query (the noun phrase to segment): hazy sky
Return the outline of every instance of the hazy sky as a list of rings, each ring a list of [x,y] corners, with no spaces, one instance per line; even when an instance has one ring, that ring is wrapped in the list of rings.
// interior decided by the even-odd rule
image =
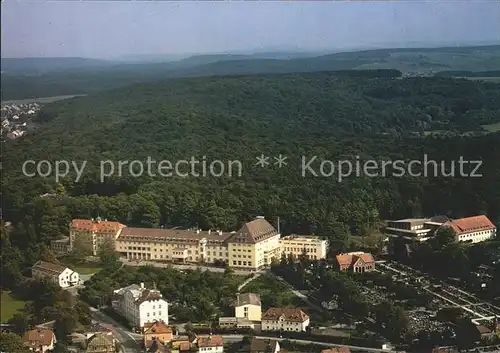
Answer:
[[[221,52],[234,50],[292,48],[307,50],[326,50],[336,48],[367,46],[379,46],[417,42],[437,43],[450,42],[500,41],[500,1],[440,1],[412,2],[403,0],[388,2],[316,2],[308,1],[264,2],[195,2],[179,1],[175,2],[119,1],[81,1],[49,2],[45,0],[26,1],[4,0],[1,10],[1,48],[3,57],[52,56],[72,56],[102,58],[110,58],[128,54],[163,54]]]

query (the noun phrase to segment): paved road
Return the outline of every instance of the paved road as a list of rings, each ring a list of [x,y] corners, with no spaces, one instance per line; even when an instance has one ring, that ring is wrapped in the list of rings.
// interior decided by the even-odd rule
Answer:
[[[93,319],[99,322],[107,324],[112,325],[112,332],[114,336],[120,343],[122,349],[122,353],[134,353],[143,352],[141,343],[142,335],[136,334],[131,332],[118,323],[107,315],[100,311],[94,308],[91,308],[92,314]]]

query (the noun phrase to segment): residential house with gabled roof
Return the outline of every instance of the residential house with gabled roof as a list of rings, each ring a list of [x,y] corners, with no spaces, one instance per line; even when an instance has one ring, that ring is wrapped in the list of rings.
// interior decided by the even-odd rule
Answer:
[[[199,336],[196,343],[198,348],[198,352],[201,353],[223,353],[224,349],[224,342],[221,336],[211,335],[207,336]]]
[[[23,337],[24,345],[34,352],[38,352],[43,353],[53,350],[56,342],[55,334],[52,330],[41,328],[36,328],[26,332]]]
[[[344,271],[351,271],[355,273],[361,273],[373,271],[375,268],[375,262],[373,257],[370,253],[358,252],[352,252],[340,254],[336,256],[336,260],[339,270]]]
[[[144,347],[149,348],[153,347],[155,344],[155,342],[159,342],[164,345],[169,342],[173,339],[173,330],[171,326],[169,326],[162,321],[157,321],[150,323],[146,323],[144,326],[143,341],[144,339]]]
[[[118,222],[114,221],[102,220],[99,216],[95,219],[73,219],[70,225],[70,249],[74,248],[75,244],[79,243],[89,254],[97,255],[103,244],[108,243],[114,248],[116,247],[116,239],[126,226]]]
[[[116,353],[116,346],[114,337],[112,335],[108,335],[101,333],[96,333],[88,339],[86,344],[85,353]]]
[[[306,331],[307,326],[310,324],[310,319],[308,315],[299,308],[270,308],[262,315],[262,331],[296,331],[301,332]]]
[[[157,321],[161,321],[168,325],[168,303],[163,297],[160,291],[146,288],[142,282],[139,286],[134,284],[130,286],[123,288],[114,291],[115,299],[112,304],[113,308],[121,315],[126,318],[131,325],[138,330],[142,330],[147,323],[152,323]]]
[[[269,339],[264,339],[252,338],[251,340],[249,349],[250,353],[276,353],[280,352],[280,345],[278,341],[277,340]]]
[[[32,277],[38,279],[47,279],[55,283],[61,287],[61,288],[65,288],[79,284],[79,274],[76,272],[64,266],[40,260],[31,268],[32,272]]]
[[[495,238],[496,236],[497,227],[484,215],[480,215],[478,216],[469,217],[449,221],[443,224],[444,227],[451,227],[455,233],[456,241],[469,241],[473,243],[477,243]]]

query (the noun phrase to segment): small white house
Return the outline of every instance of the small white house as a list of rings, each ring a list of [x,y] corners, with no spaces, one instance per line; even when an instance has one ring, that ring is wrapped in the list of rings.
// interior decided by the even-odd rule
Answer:
[[[61,288],[65,288],[79,284],[79,274],[76,272],[66,267],[61,265],[43,261],[38,261],[32,268],[32,277],[39,279],[48,279],[59,285]]]

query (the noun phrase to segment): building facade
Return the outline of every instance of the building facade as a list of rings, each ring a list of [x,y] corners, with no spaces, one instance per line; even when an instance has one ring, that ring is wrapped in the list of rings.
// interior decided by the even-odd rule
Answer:
[[[497,229],[495,225],[484,215],[476,216],[458,219],[449,221],[443,224],[444,227],[451,227],[454,231],[456,237],[455,240],[460,242],[465,241],[469,241],[473,243],[481,242],[495,238]]]
[[[328,247],[328,243],[327,241],[314,236],[307,236],[291,235],[289,236],[281,237],[279,241],[280,245],[281,253],[289,256],[291,253],[294,257],[298,257],[305,253],[309,259],[314,260],[325,259],[327,254]]]
[[[235,306],[235,317],[245,319],[251,321],[261,321],[262,314],[261,309],[261,300],[259,294],[249,293],[238,294]]]
[[[103,220],[99,216],[95,219],[73,219],[70,225],[70,251],[76,246],[80,246],[87,252],[95,256],[98,254],[103,244],[107,243],[114,248],[116,247],[115,241],[124,227],[126,226],[118,222]]]
[[[371,254],[362,252],[351,252],[337,255],[336,258],[338,269],[341,271],[350,271],[355,273],[359,273],[370,272],[375,270],[375,262],[373,257]]]
[[[306,330],[310,323],[310,317],[304,312],[297,308],[271,308],[266,311],[262,317],[262,331],[291,331],[302,332]]]
[[[85,353],[116,353],[116,345],[114,337],[112,335],[108,335],[101,333],[96,333],[88,339],[86,346]]]
[[[51,241],[51,248],[55,253],[57,255],[64,255],[68,253],[70,249],[70,242],[69,237],[64,237],[64,238]]]
[[[139,284],[141,285],[133,285],[113,291],[117,299],[113,303],[113,308],[129,322],[134,328],[142,330],[146,324],[161,321],[167,325],[168,325],[168,302],[163,298],[161,293],[157,290],[145,288],[144,283]]]
[[[32,268],[32,277],[38,279],[47,279],[55,283],[61,287],[61,288],[65,288],[79,284],[79,274],[76,272],[64,266],[43,261],[38,261]]]
[[[185,230],[173,229],[136,228],[130,227],[124,228],[116,240],[116,250],[129,260],[139,260],[186,262],[225,263],[232,267],[243,268],[255,270],[271,264],[272,259],[280,256],[279,234],[273,226],[261,216],[256,219],[247,223],[238,231],[227,233],[220,231],[208,231],[204,232],[198,229],[191,229]]]

